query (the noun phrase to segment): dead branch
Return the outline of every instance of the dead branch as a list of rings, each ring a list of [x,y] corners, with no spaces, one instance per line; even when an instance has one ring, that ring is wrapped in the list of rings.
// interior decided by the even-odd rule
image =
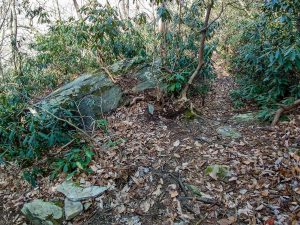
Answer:
[[[110,78],[113,83],[116,83],[116,81],[111,73],[107,68],[103,66],[104,67],[101,67]]]
[[[274,118],[272,122],[271,126],[275,126],[278,122],[282,114],[298,107],[299,105],[300,107],[300,99],[296,100],[293,104],[286,106],[287,105],[282,105],[281,108],[279,108],[275,114]]]
[[[181,176],[177,177],[171,173],[169,175],[176,181],[177,181],[180,187],[184,193],[185,196],[188,196],[187,190],[182,181],[180,178],[180,177]]]
[[[63,122],[67,123],[69,125],[74,128],[81,133],[90,140],[92,139],[90,135],[86,133],[86,132],[75,125],[69,121],[61,118],[55,115],[44,108],[42,107],[36,106],[39,108],[43,111],[50,115],[56,119]]]
[[[181,196],[177,198],[180,200],[193,200],[202,202],[206,204],[215,204],[217,203],[216,200],[205,197],[189,197]]]
[[[137,101],[139,101],[144,100],[144,96],[140,96],[133,98],[131,102],[130,101],[130,106],[134,105],[134,103],[135,105]]]

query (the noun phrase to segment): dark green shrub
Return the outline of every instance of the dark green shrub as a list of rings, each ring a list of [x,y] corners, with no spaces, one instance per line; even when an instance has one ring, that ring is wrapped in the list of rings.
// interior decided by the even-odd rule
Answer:
[[[275,111],[278,107],[278,103],[285,104],[289,104],[300,97],[300,33],[297,29],[296,21],[299,16],[300,9],[300,5],[299,1],[285,1],[278,0],[274,1],[267,1],[258,7],[258,13],[254,15],[252,20],[246,20],[237,28],[243,32],[234,43],[234,53],[231,59],[231,67],[237,75],[237,80],[239,84],[239,89],[234,91],[233,95],[235,102],[239,102],[243,100],[251,100],[256,102],[262,109],[261,116],[264,119],[270,119]]]

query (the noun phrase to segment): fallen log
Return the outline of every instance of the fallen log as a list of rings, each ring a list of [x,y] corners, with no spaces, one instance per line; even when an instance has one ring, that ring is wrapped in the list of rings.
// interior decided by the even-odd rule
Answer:
[[[299,105],[300,107],[300,99],[296,100],[293,104],[287,106],[285,105],[278,109],[277,112],[276,112],[273,120],[271,126],[275,126],[278,122],[282,114],[298,107]]]

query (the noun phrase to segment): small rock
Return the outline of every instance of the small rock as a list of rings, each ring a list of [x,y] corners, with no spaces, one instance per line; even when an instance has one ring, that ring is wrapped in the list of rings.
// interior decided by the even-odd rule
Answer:
[[[246,195],[247,191],[246,189],[242,189],[238,192],[240,192],[240,194],[244,195],[245,193]]]
[[[232,119],[233,121],[242,123],[243,122],[250,122],[257,121],[257,117],[256,113],[250,112],[249,113],[239,114],[233,116]]]
[[[121,222],[125,223],[129,225],[142,225],[142,224],[139,217],[138,216],[134,216],[132,217],[127,218],[123,218],[122,217]]]
[[[70,220],[77,216],[78,215],[83,211],[83,206],[81,202],[77,201],[78,202],[72,201],[70,201],[70,200],[66,198],[65,201],[65,203],[64,207],[66,220]]]
[[[180,141],[178,140],[176,140],[173,144],[174,147],[178,147],[180,145]]]
[[[24,205],[21,211],[32,224],[37,225],[52,225],[61,224],[62,216],[63,218],[63,213],[62,208],[61,208],[53,203],[49,202],[45,202],[39,199],[37,199],[29,203],[24,204]]]
[[[82,188],[75,185],[73,182],[69,181],[65,181],[57,187],[57,191],[63,193],[69,200],[74,201],[79,201],[97,197],[108,189],[107,187],[97,186],[91,186],[86,188]]]
[[[242,135],[235,129],[229,126],[223,126],[225,127],[220,127],[217,129],[217,133],[221,135],[222,135],[223,138],[229,137],[230,138],[237,139],[235,138],[240,138]]]
[[[80,178],[80,184],[85,184],[85,179],[84,178]]]

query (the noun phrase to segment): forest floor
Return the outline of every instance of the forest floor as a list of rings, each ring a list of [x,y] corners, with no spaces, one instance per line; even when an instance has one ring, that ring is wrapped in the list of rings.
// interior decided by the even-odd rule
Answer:
[[[108,117],[109,125],[108,134],[99,131],[94,138],[99,147],[94,149],[97,154],[91,166],[94,173],[90,175],[82,174],[76,178],[81,183],[110,186],[109,190],[101,196],[93,200],[90,208],[72,221],[72,224],[96,225],[121,224],[133,225],[186,224],[217,224],[221,225],[238,224],[293,224],[300,224],[300,210],[299,206],[300,196],[300,158],[298,154],[300,143],[300,118],[294,115],[289,122],[281,123],[278,127],[272,128],[257,121],[237,122],[231,118],[235,115],[247,112],[252,109],[237,112],[233,109],[229,94],[235,85],[231,77],[220,73],[203,107],[199,98],[192,98],[194,105],[201,113],[200,117],[189,119],[183,115],[177,118],[166,118],[160,115],[155,106],[153,116],[147,112],[148,102],[140,101],[130,107],[122,107]],[[61,177],[53,183],[47,178],[40,178],[39,187],[33,190],[22,179],[20,169],[13,164],[1,168],[0,175],[0,214],[3,218],[3,224],[22,224],[24,219],[19,210],[24,203],[36,198],[47,200],[60,199],[61,195],[55,191],[55,186],[65,178]],[[218,134],[217,129],[224,126],[233,128],[242,134],[239,138],[225,138]],[[102,144],[109,143],[109,148]],[[213,171],[206,171],[210,167]]]

